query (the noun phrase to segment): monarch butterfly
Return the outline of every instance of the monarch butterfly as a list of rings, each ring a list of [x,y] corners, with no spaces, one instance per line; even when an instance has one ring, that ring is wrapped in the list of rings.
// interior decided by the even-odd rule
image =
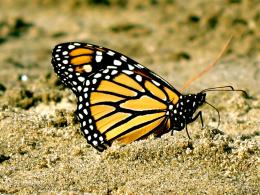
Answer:
[[[203,104],[208,102],[205,101],[207,91],[222,90],[235,90],[230,86],[206,89],[196,94],[183,95],[162,78],[150,70],[131,59],[118,52],[92,44],[75,42],[61,43],[55,47],[52,54],[52,63],[55,71],[63,83],[71,89],[77,97],[78,101],[76,114],[81,124],[81,129],[88,143],[98,150],[103,151],[115,140],[124,144],[127,144],[146,137],[151,134],[153,134],[158,137],[168,132],[176,130],[179,131],[185,128],[190,123],[195,121],[199,116],[203,127],[202,112],[200,111],[194,116],[195,111]]]

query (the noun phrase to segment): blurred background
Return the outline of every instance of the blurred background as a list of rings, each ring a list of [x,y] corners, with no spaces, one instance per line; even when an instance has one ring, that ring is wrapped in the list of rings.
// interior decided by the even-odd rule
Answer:
[[[50,62],[52,48],[59,43],[69,41],[79,41],[91,43],[107,47],[119,51],[132,58],[163,76],[178,89],[189,78],[194,75],[215,59],[217,55],[230,37],[234,37],[232,43],[223,59],[242,64],[234,67],[230,65],[221,66],[212,71],[211,76],[207,75],[199,81],[194,84],[195,89],[199,89],[227,84],[231,84],[244,89],[256,84],[259,74],[257,70],[260,46],[260,4],[258,0],[216,0],[212,1],[200,0],[189,2],[178,0],[149,0],[145,1],[133,0],[69,0],[65,1],[37,0],[28,1],[24,0],[15,1],[1,0],[0,29],[0,59],[1,65],[0,82],[8,87],[12,76],[13,81],[25,74],[31,82],[46,74],[53,72]],[[217,72],[223,67],[222,73]],[[249,60],[245,63],[242,59]]]
[[[44,190],[78,190],[82,192],[106,193],[115,192],[120,193],[146,192],[155,193],[170,192],[174,189],[180,192],[195,190],[194,192],[220,193],[224,191],[228,193],[251,192],[259,193],[259,181],[255,168],[255,160],[259,151],[255,146],[255,139],[259,145],[260,45],[260,0],[196,0],[192,1],[174,0],[149,0],[145,1],[133,0],[24,0],[1,0],[0,11],[0,141],[0,163],[4,163],[0,172],[0,193],[7,193],[23,191],[27,193]],[[184,134],[171,138],[135,143],[120,150],[112,150],[101,157],[87,145],[79,130],[79,126],[73,115],[76,105],[76,100],[72,93],[62,85],[54,73],[51,63],[51,53],[54,46],[62,42],[75,41],[91,43],[113,49],[130,57],[154,71],[171,83],[176,89],[180,89],[185,82],[213,62],[231,36],[233,39],[228,49],[215,68],[193,83],[184,93],[196,93],[206,88],[227,85],[248,91],[250,98],[246,100],[239,94],[216,93],[207,98],[220,110],[223,119],[221,129],[230,136],[241,136],[237,138],[221,138],[223,142],[212,143],[198,141],[203,140],[199,124],[195,124],[190,128],[197,129],[193,131],[194,142],[200,146],[197,153],[183,152],[183,148],[187,140]],[[217,115],[212,111],[205,115],[206,124],[216,125]],[[186,161],[194,172],[190,172],[174,159],[179,155]],[[216,144],[216,148],[221,148],[218,159],[207,147]],[[203,170],[204,168],[212,171],[211,183]],[[138,183],[132,174],[131,169],[139,170]],[[170,175],[155,175],[159,164],[162,172]],[[244,151],[247,160],[240,158],[238,151]],[[182,176],[186,185],[176,182]],[[208,164],[204,162],[204,154],[209,157]],[[170,162],[171,168],[164,166],[166,161]],[[153,160],[157,162],[152,169],[150,165]],[[104,171],[109,166],[113,167],[108,172]],[[147,179],[141,178],[148,173]],[[147,165],[151,169],[146,173]],[[182,175],[173,175],[175,171]],[[163,183],[157,183],[159,177]],[[97,175],[94,180],[91,174]],[[227,162],[226,159],[235,159]],[[113,176],[113,181],[109,176]]]

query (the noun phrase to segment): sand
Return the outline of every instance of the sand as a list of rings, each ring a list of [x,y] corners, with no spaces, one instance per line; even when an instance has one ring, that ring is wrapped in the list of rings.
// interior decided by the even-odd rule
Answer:
[[[159,1],[151,0],[146,2],[138,1],[107,0],[99,1],[61,1],[41,0],[29,1],[24,0],[14,1],[2,0],[0,10],[0,177],[0,194],[18,194],[45,193],[80,194],[84,193],[103,194],[225,194],[260,194],[259,162],[260,90],[260,3],[256,0],[230,0],[216,1],[198,0],[194,1],[168,0]],[[219,109],[221,117],[221,126],[215,130],[218,118],[216,112],[208,106],[201,107],[206,128],[202,130],[199,120],[188,126],[192,139],[188,140],[185,131],[175,132],[173,136],[167,134],[158,139],[150,138],[124,146],[115,143],[102,154],[87,144],[79,129],[79,124],[74,115],[76,99],[69,89],[63,86],[54,73],[50,61],[52,48],[58,43],[70,41],[79,41],[97,44],[119,51],[132,58],[156,72],[172,84],[176,89],[180,89],[186,81],[203,69],[214,60],[232,34],[233,40],[227,52],[220,60],[215,68],[193,83],[182,93],[197,93],[206,88],[227,85],[248,91],[249,97],[237,92],[216,92],[207,94],[207,100]]]

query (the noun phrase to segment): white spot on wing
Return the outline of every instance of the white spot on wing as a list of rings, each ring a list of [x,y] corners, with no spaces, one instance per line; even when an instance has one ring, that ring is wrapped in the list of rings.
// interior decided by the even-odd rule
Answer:
[[[111,73],[111,75],[114,75],[118,73],[118,71],[117,70],[113,70]]]
[[[136,64],[136,66],[142,69],[145,68],[140,64]]]
[[[117,67],[113,66],[107,66],[108,69],[117,69]]]
[[[79,101],[82,102],[83,100],[82,96],[79,96]]]
[[[83,119],[83,116],[80,112],[79,114],[79,118],[82,119]]]
[[[92,70],[92,66],[88,64],[89,65],[84,65],[83,68],[86,72],[91,72]]]
[[[99,78],[103,75],[100,73],[98,73],[94,75],[94,78]]]
[[[97,79],[93,79],[92,82],[92,84],[96,84],[97,83]]]
[[[85,80],[85,78],[83,77],[78,77],[78,80],[82,82],[86,81]]]
[[[140,82],[142,81],[142,77],[140,75],[136,75],[136,80]]]
[[[101,55],[97,55],[95,58],[96,62],[101,62],[103,57]]]
[[[113,56],[115,53],[112,51],[108,51],[107,54],[111,56]]]
[[[80,86],[78,86],[78,91],[81,91],[82,89],[82,87]]]
[[[155,85],[159,87],[160,85],[160,83],[156,82],[158,81],[153,80],[152,81]]]
[[[102,52],[101,51],[97,51],[96,54],[98,55],[102,55]]]
[[[128,59],[124,56],[121,56],[120,59],[126,62],[127,60]]]
[[[70,45],[69,44],[68,49],[74,49],[76,47],[74,45]]]
[[[85,115],[88,115],[88,113],[86,109],[83,110],[83,111]]]
[[[86,86],[89,86],[90,85],[90,81],[88,79],[85,83]]]
[[[78,108],[79,110],[84,106],[82,104],[79,104]]]
[[[129,70],[134,70],[134,66],[133,66],[129,64],[128,65]]]
[[[109,72],[109,69],[105,69],[104,71],[103,69],[103,73],[105,73],[105,74]]]
[[[132,71],[124,70],[123,70],[124,73],[128,75],[130,75],[134,73]]]
[[[122,62],[118,60],[114,60],[114,65],[120,66],[122,63]]]
[[[68,60],[63,60],[63,62],[62,60],[63,64],[68,64]]]

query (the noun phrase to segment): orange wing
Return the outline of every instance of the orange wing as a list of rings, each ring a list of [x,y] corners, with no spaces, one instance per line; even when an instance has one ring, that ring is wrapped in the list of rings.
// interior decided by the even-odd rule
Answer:
[[[178,101],[181,94],[164,80],[153,72],[129,58],[115,51],[94,45],[83,43],[63,43],[54,48],[52,61],[55,71],[66,85],[71,88],[78,98],[78,102],[77,115],[81,124],[81,129],[88,142],[94,147],[100,151],[102,151],[115,140],[125,144],[145,137],[154,132],[166,132],[170,130],[172,122],[169,116],[169,112]]]
[[[110,80],[102,80],[96,89],[90,95],[90,109],[96,128],[106,139],[106,141],[110,142],[114,140],[117,140],[122,143],[127,144],[144,137],[152,133],[161,129],[170,129],[170,120],[166,113],[168,109],[169,103],[172,99],[173,103],[178,101],[178,95],[171,91],[168,87],[164,86],[160,88],[153,83],[153,80],[148,79],[136,73],[129,75],[123,72],[116,76]]]

